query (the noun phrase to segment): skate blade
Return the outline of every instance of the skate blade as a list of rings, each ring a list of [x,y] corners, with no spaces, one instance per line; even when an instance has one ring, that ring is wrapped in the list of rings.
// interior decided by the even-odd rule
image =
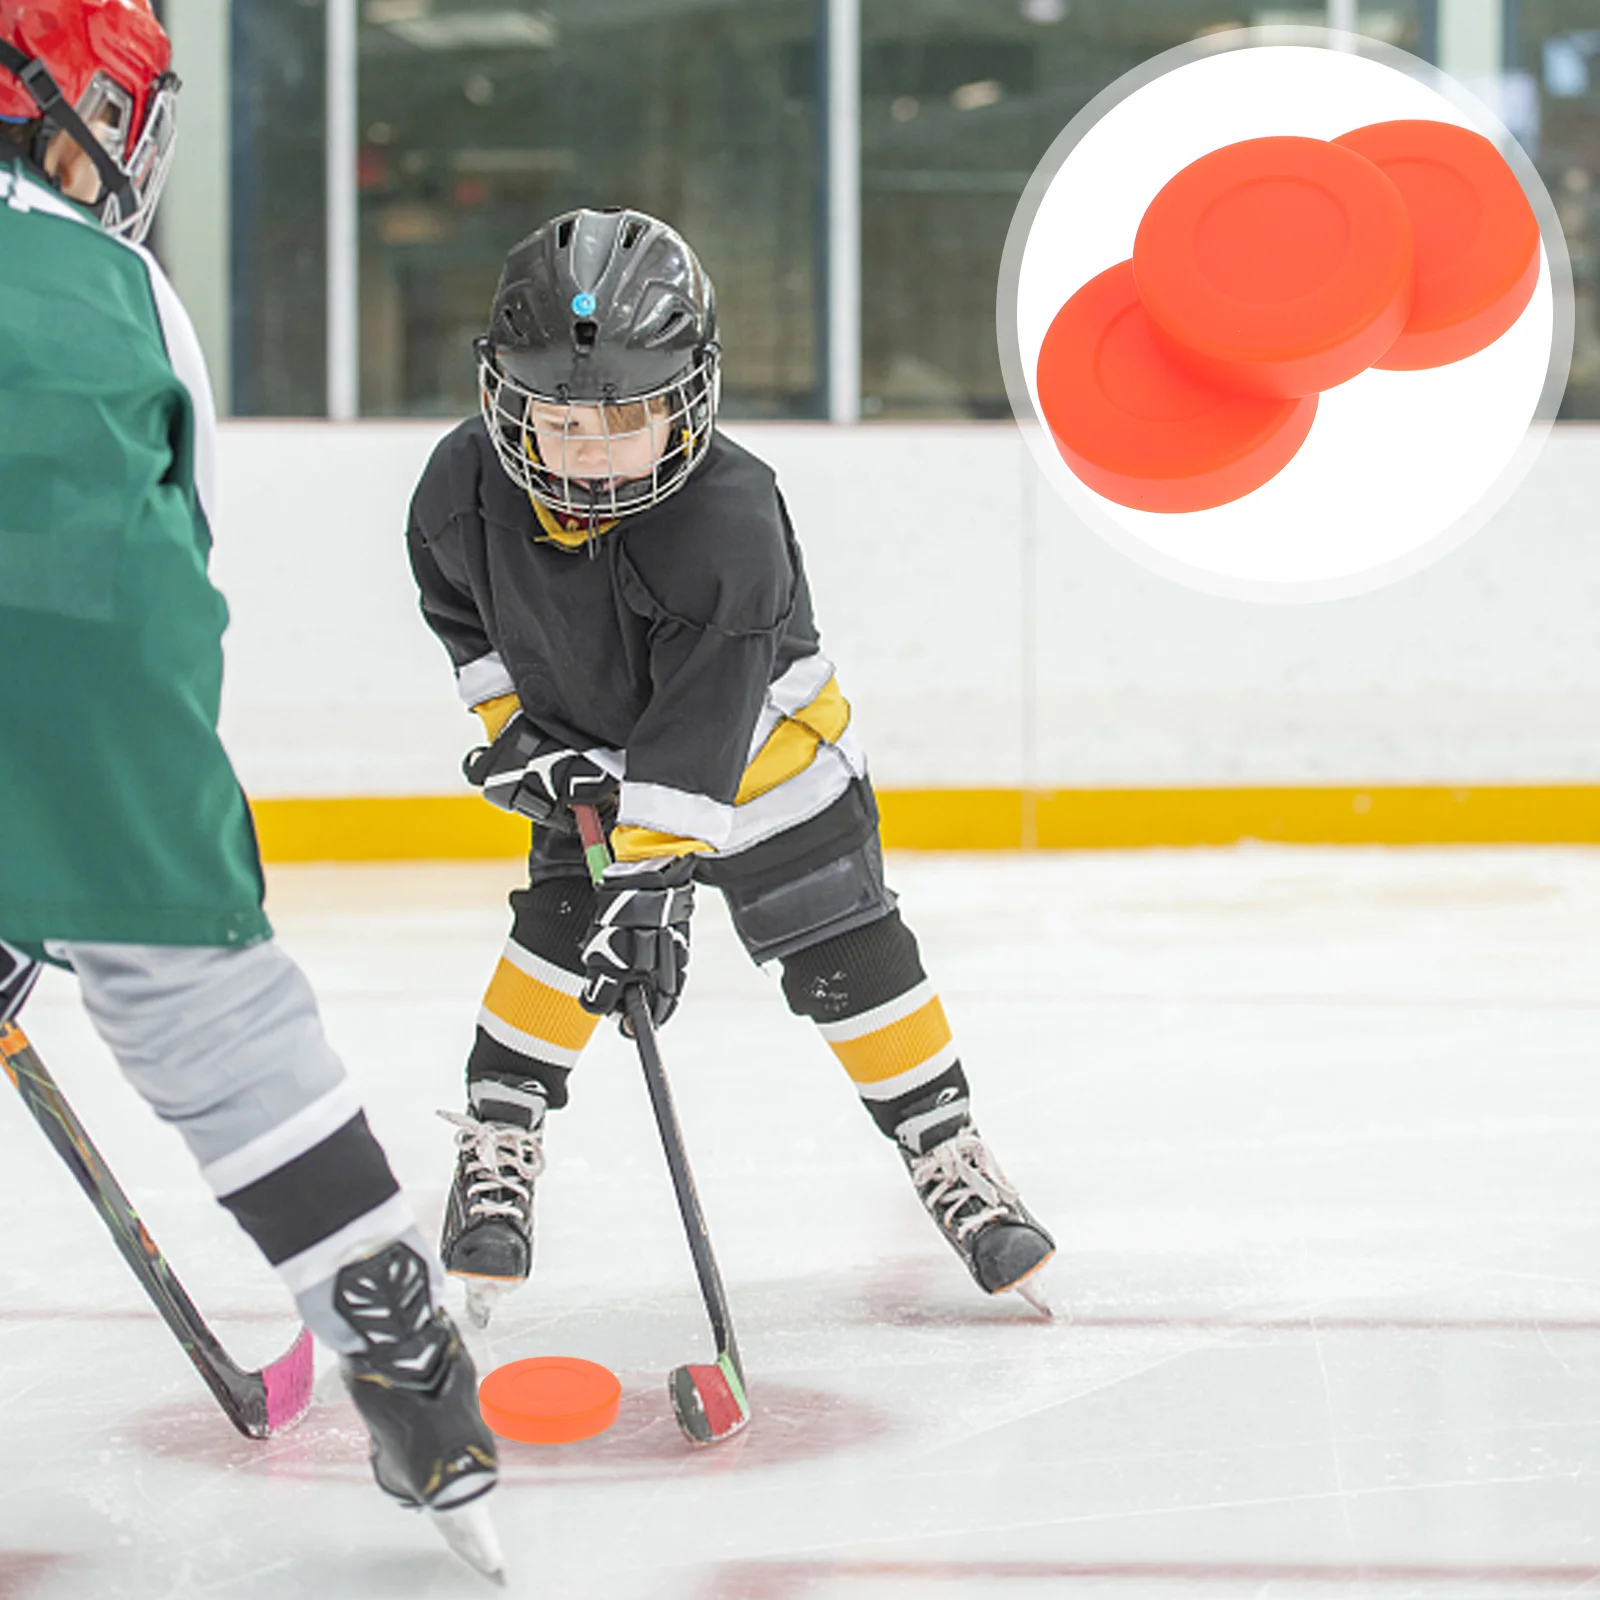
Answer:
[[[1054,1320],[1054,1310],[1047,1295],[1044,1270],[1052,1258],[1048,1257],[1035,1270],[1011,1286],[1010,1292],[1016,1292],[1045,1319]]]
[[[466,1505],[448,1510],[428,1510],[429,1517],[453,1553],[489,1580],[503,1587],[506,1583],[505,1564],[496,1530],[487,1506],[487,1496],[482,1496]]]
[[[462,1275],[455,1275],[464,1285],[466,1296],[466,1314],[469,1322],[474,1328],[482,1330],[488,1327],[499,1299],[521,1281]]]

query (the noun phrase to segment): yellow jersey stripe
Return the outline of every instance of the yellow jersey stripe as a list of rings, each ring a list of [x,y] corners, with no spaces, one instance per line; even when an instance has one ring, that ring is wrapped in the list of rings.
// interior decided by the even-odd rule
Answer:
[[[620,824],[612,830],[611,843],[613,856],[616,861],[636,861],[678,857],[684,855],[710,852],[713,847],[705,841],[626,824]]]
[[[486,1011],[520,1033],[567,1050],[579,1050],[589,1041],[599,1019],[583,1010],[577,999],[544,983],[502,958],[486,991],[483,1004]]]
[[[954,1039],[938,996],[901,1019],[855,1039],[828,1041],[850,1078],[858,1084],[874,1084],[917,1068],[950,1046]]]
[[[776,788],[811,766],[820,742],[835,743],[848,726],[852,710],[838,687],[836,677],[831,677],[809,704],[781,718],[745,770],[733,804],[741,805]]]
[[[734,805],[742,805],[775,788],[804,771],[813,762],[820,741],[817,734],[797,721],[785,719],[778,723],[756,756],[746,768],[735,796]]]
[[[478,703],[471,708],[482,720],[489,741],[496,739],[519,708],[519,701],[516,693],[507,693]]]
[[[851,708],[838,686],[836,677],[831,677],[820,692],[808,705],[790,714],[793,719],[811,730],[828,743],[837,743],[851,720]]]

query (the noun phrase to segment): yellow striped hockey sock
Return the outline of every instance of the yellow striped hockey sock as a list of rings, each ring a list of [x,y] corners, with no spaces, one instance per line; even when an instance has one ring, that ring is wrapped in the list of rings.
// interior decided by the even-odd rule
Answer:
[[[918,1154],[965,1125],[969,1118],[968,1088],[950,1028],[937,993],[922,971],[914,937],[893,911],[886,917],[784,959],[784,989],[792,1010],[811,1018],[845,1069],[880,1130]]]
[[[559,1108],[567,1104],[566,1079],[600,1021],[578,1004],[582,983],[579,953],[592,908],[593,890],[585,883],[561,879],[512,895],[516,923],[484,995],[467,1072],[469,1103],[479,1118],[530,1126],[539,1120],[546,1106]]]

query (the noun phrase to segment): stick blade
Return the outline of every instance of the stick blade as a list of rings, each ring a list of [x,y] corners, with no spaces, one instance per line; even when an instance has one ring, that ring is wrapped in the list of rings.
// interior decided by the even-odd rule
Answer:
[[[690,1443],[698,1447],[721,1442],[740,1432],[751,1420],[748,1401],[736,1376],[720,1362],[715,1365],[691,1364],[675,1368],[668,1378],[669,1393],[679,1426]]]
[[[264,1386],[267,1422],[265,1436],[274,1436],[290,1429],[303,1419],[311,1405],[314,1377],[314,1346],[310,1330],[303,1328],[286,1353],[263,1369],[260,1375]]]

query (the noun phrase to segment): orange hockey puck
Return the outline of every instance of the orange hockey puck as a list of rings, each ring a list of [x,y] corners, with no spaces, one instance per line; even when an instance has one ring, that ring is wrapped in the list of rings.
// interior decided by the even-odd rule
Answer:
[[[1268,137],[1228,145],[1194,161],[1168,182],[1149,205],[1137,232],[1132,263],[1143,303],[1172,354],[1198,378],[1245,393],[1273,397],[1309,396],[1344,382],[1377,362],[1397,340],[1410,312],[1413,272],[1410,216],[1398,190],[1371,162],[1338,144],[1301,137]]]
[[[607,1367],[576,1357],[536,1357],[504,1364],[487,1375],[479,1387],[480,1408],[486,1425],[496,1434],[517,1441],[546,1444],[574,1443],[602,1433],[618,1419],[622,1384]]]
[[[1540,272],[1540,235],[1534,212],[1510,167],[1490,140],[1470,129],[1432,120],[1399,120],[1364,126],[1334,140],[1377,166],[1398,189],[1411,216],[1415,254],[1415,284],[1411,313],[1397,341],[1375,365],[1390,370],[1415,370],[1449,364],[1484,349],[1512,326],[1532,297]]]
[[[1266,483],[1291,459],[1311,429],[1317,398],[1267,399],[1222,391],[1197,380],[1174,362],[1160,343],[1141,303],[1131,262],[1123,261],[1089,281],[1070,298],[1050,324],[1038,357],[1037,382],[1041,408],[1059,451],[1078,478],[1105,498],[1136,509],[1172,513],[1205,510],[1237,499]]]

